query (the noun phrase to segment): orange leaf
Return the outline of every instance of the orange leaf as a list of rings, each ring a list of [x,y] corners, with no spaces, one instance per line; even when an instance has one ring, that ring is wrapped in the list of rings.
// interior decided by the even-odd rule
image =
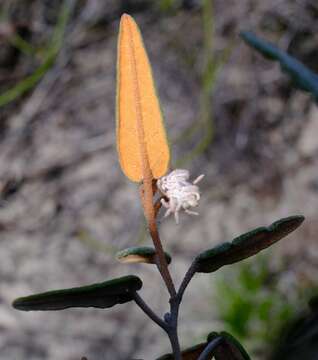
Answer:
[[[158,178],[162,176],[167,172],[170,156],[168,144],[159,103],[154,84],[151,68],[138,26],[130,15],[124,14],[121,18],[118,45],[117,86],[117,146],[121,167],[126,176],[133,181],[139,182],[148,178]]]

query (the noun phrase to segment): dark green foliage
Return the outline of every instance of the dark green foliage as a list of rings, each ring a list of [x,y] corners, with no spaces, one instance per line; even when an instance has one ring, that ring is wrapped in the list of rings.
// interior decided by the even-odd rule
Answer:
[[[316,311],[318,314],[318,297],[317,295],[313,297],[309,300],[309,306],[312,311]]]
[[[218,274],[213,300],[216,300],[216,306],[219,319],[223,324],[224,329],[240,340],[242,344],[246,345],[248,352],[252,355],[263,354],[268,359],[269,350],[282,342],[282,335],[286,335],[285,327],[305,307],[308,297],[313,295],[313,290],[308,288],[308,284],[295,283],[288,286],[288,294],[286,294],[286,288],[283,286],[286,276],[290,272],[291,264],[288,259],[281,259],[281,262],[272,262],[272,253],[258,254],[253,260],[239,263]]]
[[[117,260],[124,263],[147,263],[154,264],[155,262],[155,258],[156,252],[154,248],[152,247],[148,247],[144,246],[146,247],[130,247],[118,252],[116,255]],[[165,251],[165,255],[167,263],[170,264],[171,262],[171,256],[167,253]]]
[[[317,298],[311,300],[309,304],[312,310],[300,316],[291,323],[290,323],[288,327],[285,327],[279,337],[280,340],[274,354],[271,358],[273,360],[296,360],[300,359],[305,360],[313,360],[317,359],[318,349],[318,308],[312,305],[317,301]]]
[[[293,82],[296,86],[302,90],[312,93],[316,101],[318,101],[318,75],[313,72],[309,69],[306,66],[296,59],[269,42],[261,39],[252,33],[250,32],[242,32],[240,35],[247,44],[255,49],[259,52],[265,57],[271,60],[277,61],[280,63],[282,70],[286,72],[291,78]]]
[[[293,216],[281,219],[275,222],[268,227],[260,227],[235,238],[231,243],[224,243],[200,254],[196,257],[195,261],[197,265],[196,272],[210,273],[215,271],[225,265],[232,264],[245,259],[256,254],[260,251],[270,246],[299,227],[304,220],[304,216]]]
[[[252,322],[254,330],[260,321],[264,328],[271,324],[273,319],[269,314],[273,312],[282,315],[278,308],[281,303],[277,298],[275,293],[272,297],[259,295],[264,293],[264,284],[268,284],[271,276],[268,269],[267,257],[262,257],[258,256],[253,263],[249,262],[241,263],[233,267],[219,278],[216,285],[217,301],[218,311],[221,319],[224,323],[226,329],[242,340],[250,339],[251,333]],[[260,330],[256,330],[258,334]]]
[[[117,304],[122,304],[131,301],[134,297],[134,293],[142,287],[142,281],[136,276],[130,275],[104,282],[81,287],[50,291],[16,299],[12,304],[14,308],[25,311],[44,310],[62,310],[67,308],[82,307],[109,308]]]

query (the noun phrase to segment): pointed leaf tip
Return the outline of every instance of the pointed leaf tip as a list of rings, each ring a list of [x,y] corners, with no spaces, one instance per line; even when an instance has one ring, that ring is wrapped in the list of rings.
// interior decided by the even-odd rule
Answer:
[[[126,176],[133,181],[139,182],[146,177],[145,171],[150,171],[155,179],[164,175],[167,171],[169,164],[170,154],[165,130],[159,102],[155,88],[151,68],[139,29],[133,18],[129,15],[123,14],[121,18],[118,42],[117,83],[117,148],[121,167]]]
[[[117,304],[122,304],[133,300],[135,292],[139,290],[142,286],[142,281],[136,276],[130,275],[111,280],[86,286],[71,288],[67,289],[55,290],[29,296],[19,298],[14,301],[12,305],[15,309],[25,311],[35,311],[39,310],[43,311],[54,310],[61,310],[69,308],[82,307],[109,308]]]

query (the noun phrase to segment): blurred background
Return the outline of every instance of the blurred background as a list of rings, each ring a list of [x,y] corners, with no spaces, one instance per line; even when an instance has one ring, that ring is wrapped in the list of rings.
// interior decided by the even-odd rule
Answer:
[[[318,248],[316,237],[318,230],[318,112],[316,103],[310,95],[295,88],[277,64],[267,60],[246,45],[238,35],[241,30],[250,30],[272,42],[318,73],[318,5],[316,0],[157,0],[0,0],[0,357],[9,360],[78,360],[85,356],[90,360],[115,359],[154,359],[170,350],[166,336],[132,303],[103,311],[94,309],[39,313],[21,313],[11,308],[11,302],[16,297],[37,292],[98,282],[126,274],[136,274],[144,280],[142,295],[160,315],[166,311],[168,297],[155,268],[148,265],[122,265],[116,262],[114,254],[127,246],[150,245],[144,223],[136,184],[130,183],[122,173],[118,163],[115,142],[116,43],[120,16],[124,12],[133,15],[141,28],[152,65],[164,115],[173,158],[172,168],[183,167],[190,170],[193,178],[204,172],[199,218],[183,215],[177,227],[171,217],[160,224],[164,247],[174,257],[171,269],[177,285],[191,261],[199,252],[259,226],[268,225],[279,218],[303,213],[307,220],[297,231],[270,249],[248,261],[224,268],[214,275],[196,275],[184,298],[180,321],[180,335],[183,348],[205,339],[208,332],[226,330],[238,337],[254,359],[272,359],[278,345],[282,343],[287,325],[308,311],[307,301],[315,295],[317,286]]]

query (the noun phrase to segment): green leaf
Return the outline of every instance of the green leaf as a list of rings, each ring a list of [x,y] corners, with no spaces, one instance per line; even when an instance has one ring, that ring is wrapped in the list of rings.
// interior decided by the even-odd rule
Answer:
[[[223,266],[235,263],[254,255],[278,241],[299,227],[304,220],[303,216],[298,215],[281,219],[275,222],[268,227],[260,227],[235,238],[231,243],[224,243],[202,253],[197,256],[195,260],[197,272],[206,273],[214,272]]]
[[[271,357],[272,360],[313,360],[317,358],[318,350],[318,312],[317,303],[313,304],[317,301],[317,296],[314,302],[310,302],[311,307],[310,311],[307,311],[300,313],[287,323],[287,326],[283,327],[278,335],[277,339],[279,339],[276,344],[275,348]]]
[[[208,343],[212,341],[217,337],[221,336],[223,341],[219,344],[214,351],[214,360],[251,360],[248,354],[243,347],[240,342],[227,332],[222,332],[218,333],[214,332],[209,334],[207,339]]]
[[[154,248],[150,247],[131,247],[120,251],[116,254],[116,256],[117,260],[123,263],[142,263],[155,264],[155,259],[156,251]],[[171,256],[167,253],[165,251],[165,256],[168,264],[172,263],[171,262]]]
[[[291,78],[294,84],[299,88],[305,91],[312,93],[318,102],[318,75],[306,67],[306,66],[296,59],[269,42],[259,38],[251,32],[242,32],[240,35],[247,44],[255,49],[259,52],[265,57],[271,60],[275,60],[279,62],[283,71],[285,71]]]
[[[16,299],[12,304],[15,309],[26,311],[45,310],[61,310],[69,308],[80,307],[109,308],[117,304],[122,304],[133,300],[134,293],[142,287],[142,281],[136,276],[130,275],[103,282],[81,287],[50,291]]]

